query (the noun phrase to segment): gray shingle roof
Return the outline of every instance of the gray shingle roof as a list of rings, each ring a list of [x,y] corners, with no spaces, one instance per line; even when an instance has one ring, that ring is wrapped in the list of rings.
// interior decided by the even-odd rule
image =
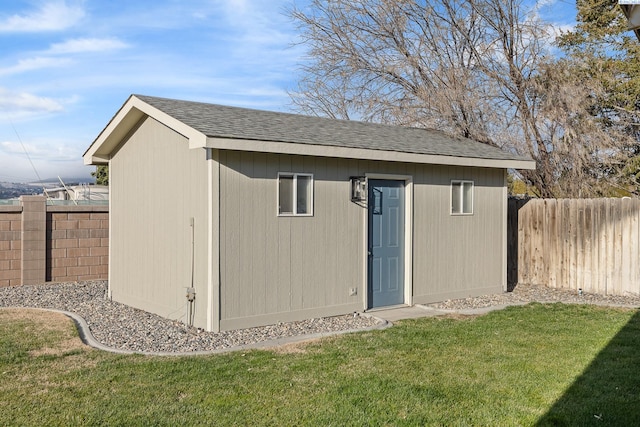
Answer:
[[[503,160],[531,160],[521,156],[469,139],[449,136],[440,131],[315,117],[194,102],[139,95],[134,96],[209,137],[250,140],[280,142],[391,151],[407,153]]]

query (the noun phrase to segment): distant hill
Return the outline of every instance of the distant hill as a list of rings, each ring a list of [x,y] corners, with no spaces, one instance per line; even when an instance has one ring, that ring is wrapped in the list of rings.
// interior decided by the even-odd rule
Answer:
[[[42,194],[43,187],[48,188],[55,188],[61,186],[60,182],[57,178],[47,179],[42,182],[17,183],[0,181],[0,199],[10,199],[17,198],[24,195]],[[63,182],[68,186],[88,183],[95,184],[95,179],[92,177],[72,177],[68,178],[62,178]]]
[[[40,193],[41,191],[40,189],[34,186],[28,184],[22,183],[16,183],[0,182],[0,199],[11,199],[19,197],[23,195],[30,195]]]
[[[73,185],[90,183],[91,184],[95,184],[95,177],[61,177],[65,185]],[[58,177],[43,179],[42,182],[37,181],[29,182],[28,185],[33,185],[42,186],[43,184],[48,187],[52,185],[57,187],[61,185]]]

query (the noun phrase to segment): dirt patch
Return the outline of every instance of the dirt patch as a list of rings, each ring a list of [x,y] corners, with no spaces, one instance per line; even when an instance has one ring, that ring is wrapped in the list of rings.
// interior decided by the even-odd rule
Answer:
[[[56,330],[65,329],[64,323],[66,325],[70,319],[66,316],[62,314],[46,310],[40,310],[20,308],[8,308],[0,310],[0,320],[13,321],[27,321],[40,323],[40,327],[44,330]]]
[[[480,315],[474,314],[466,314],[454,313],[450,313],[442,316],[439,316],[439,318],[444,319],[465,320],[473,319],[479,317],[480,317]]]
[[[304,354],[308,352],[308,346],[314,343],[317,343],[323,340],[325,338],[316,338],[312,339],[296,342],[286,344],[270,348],[268,349],[275,353],[280,354]]]
[[[17,308],[0,309],[0,322],[16,322],[24,324],[25,333],[33,334],[39,336],[55,336],[54,341],[42,339],[36,341],[50,341],[38,348],[32,349],[29,354],[35,357],[45,355],[59,356],[84,351],[88,348],[77,335],[77,330],[74,322],[68,317],[62,314],[45,310],[41,310]]]

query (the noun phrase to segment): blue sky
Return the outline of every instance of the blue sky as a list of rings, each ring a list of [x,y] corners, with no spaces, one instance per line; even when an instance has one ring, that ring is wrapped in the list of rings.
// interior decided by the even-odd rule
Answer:
[[[287,90],[295,89],[298,66],[304,59],[304,48],[298,44],[296,27],[282,12],[294,0],[39,0],[23,1],[13,0],[0,3],[0,181],[20,182],[38,180],[26,151],[41,178],[88,176],[95,168],[82,165],[82,154],[131,93],[135,93],[278,111],[291,111],[291,106]],[[575,19],[575,3],[566,1],[544,0],[539,10],[541,15],[556,22],[558,27],[569,28]]]

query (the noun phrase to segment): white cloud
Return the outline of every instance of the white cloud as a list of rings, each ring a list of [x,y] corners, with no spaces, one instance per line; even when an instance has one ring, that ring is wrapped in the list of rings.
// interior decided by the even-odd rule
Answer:
[[[95,38],[81,38],[77,39],[71,39],[61,43],[52,44],[47,53],[52,54],[66,54],[92,52],[100,52],[124,49],[130,47],[127,44],[115,38],[107,38],[103,39]]]
[[[85,13],[83,9],[79,6],[68,6],[66,1],[43,2],[37,10],[30,11],[25,14],[16,14],[8,17],[0,18],[0,32],[28,32],[59,31],[72,27],[84,17]]]
[[[81,150],[77,147],[63,142],[48,140],[35,140],[27,142],[18,140],[11,140],[9,141],[0,141],[0,153],[7,157],[14,158],[28,157],[33,161],[42,160],[48,163],[71,162],[76,162],[81,159]]]
[[[0,181],[19,182],[37,182],[39,177],[44,180],[60,177],[82,177],[89,178],[90,174],[96,168],[93,166],[89,167],[82,164],[81,152],[73,159],[53,161],[46,157],[36,158],[30,152],[28,158],[23,149],[21,152],[9,155],[0,155]],[[2,143],[0,143],[0,153],[2,153]]]
[[[39,97],[29,93],[11,91],[5,88],[0,88],[0,111],[5,113],[12,118],[20,118],[33,115],[45,113],[53,113],[62,111],[64,108],[60,102],[51,98]]]
[[[32,58],[22,59],[15,65],[4,68],[0,68],[0,75],[3,76],[21,73],[24,72],[46,68],[59,67],[67,65],[71,62],[69,59],[63,58],[35,57]]]
[[[33,157],[41,157],[46,155],[38,146],[31,144],[21,144],[20,142],[10,141],[2,141],[0,144],[0,151],[8,155],[25,154],[25,150]]]
[[[555,5],[558,1],[559,0],[537,0],[534,5],[534,9],[538,10],[544,7],[551,7]]]
[[[94,167],[83,166],[82,156],[84,144],[78,142],[74,143],[66,139],[32,136],[28,130],[21,130],[19,126],[17,131],[23,134],[9,140],[0,141],[0,181],[6,180],[15,181],[36,181],[38,175],[43,179],[49,179],[57,176],[66,177],[88,177]]]
[[[123,49],[129,47],[127,44],[115,38],[107,38],[103,39],[93,38],[82,38],[78,39],[71,39],[61,43],[52,44],[50,48],[39,56],[19,60],[17,64],[4,68],[0,68],[0,76],[6,76],[31,71],[57,67],[63,67],[72,63],[72,60],[63,56],[55,57],[55,55],[64,55],[95,52],[103,52]]]

